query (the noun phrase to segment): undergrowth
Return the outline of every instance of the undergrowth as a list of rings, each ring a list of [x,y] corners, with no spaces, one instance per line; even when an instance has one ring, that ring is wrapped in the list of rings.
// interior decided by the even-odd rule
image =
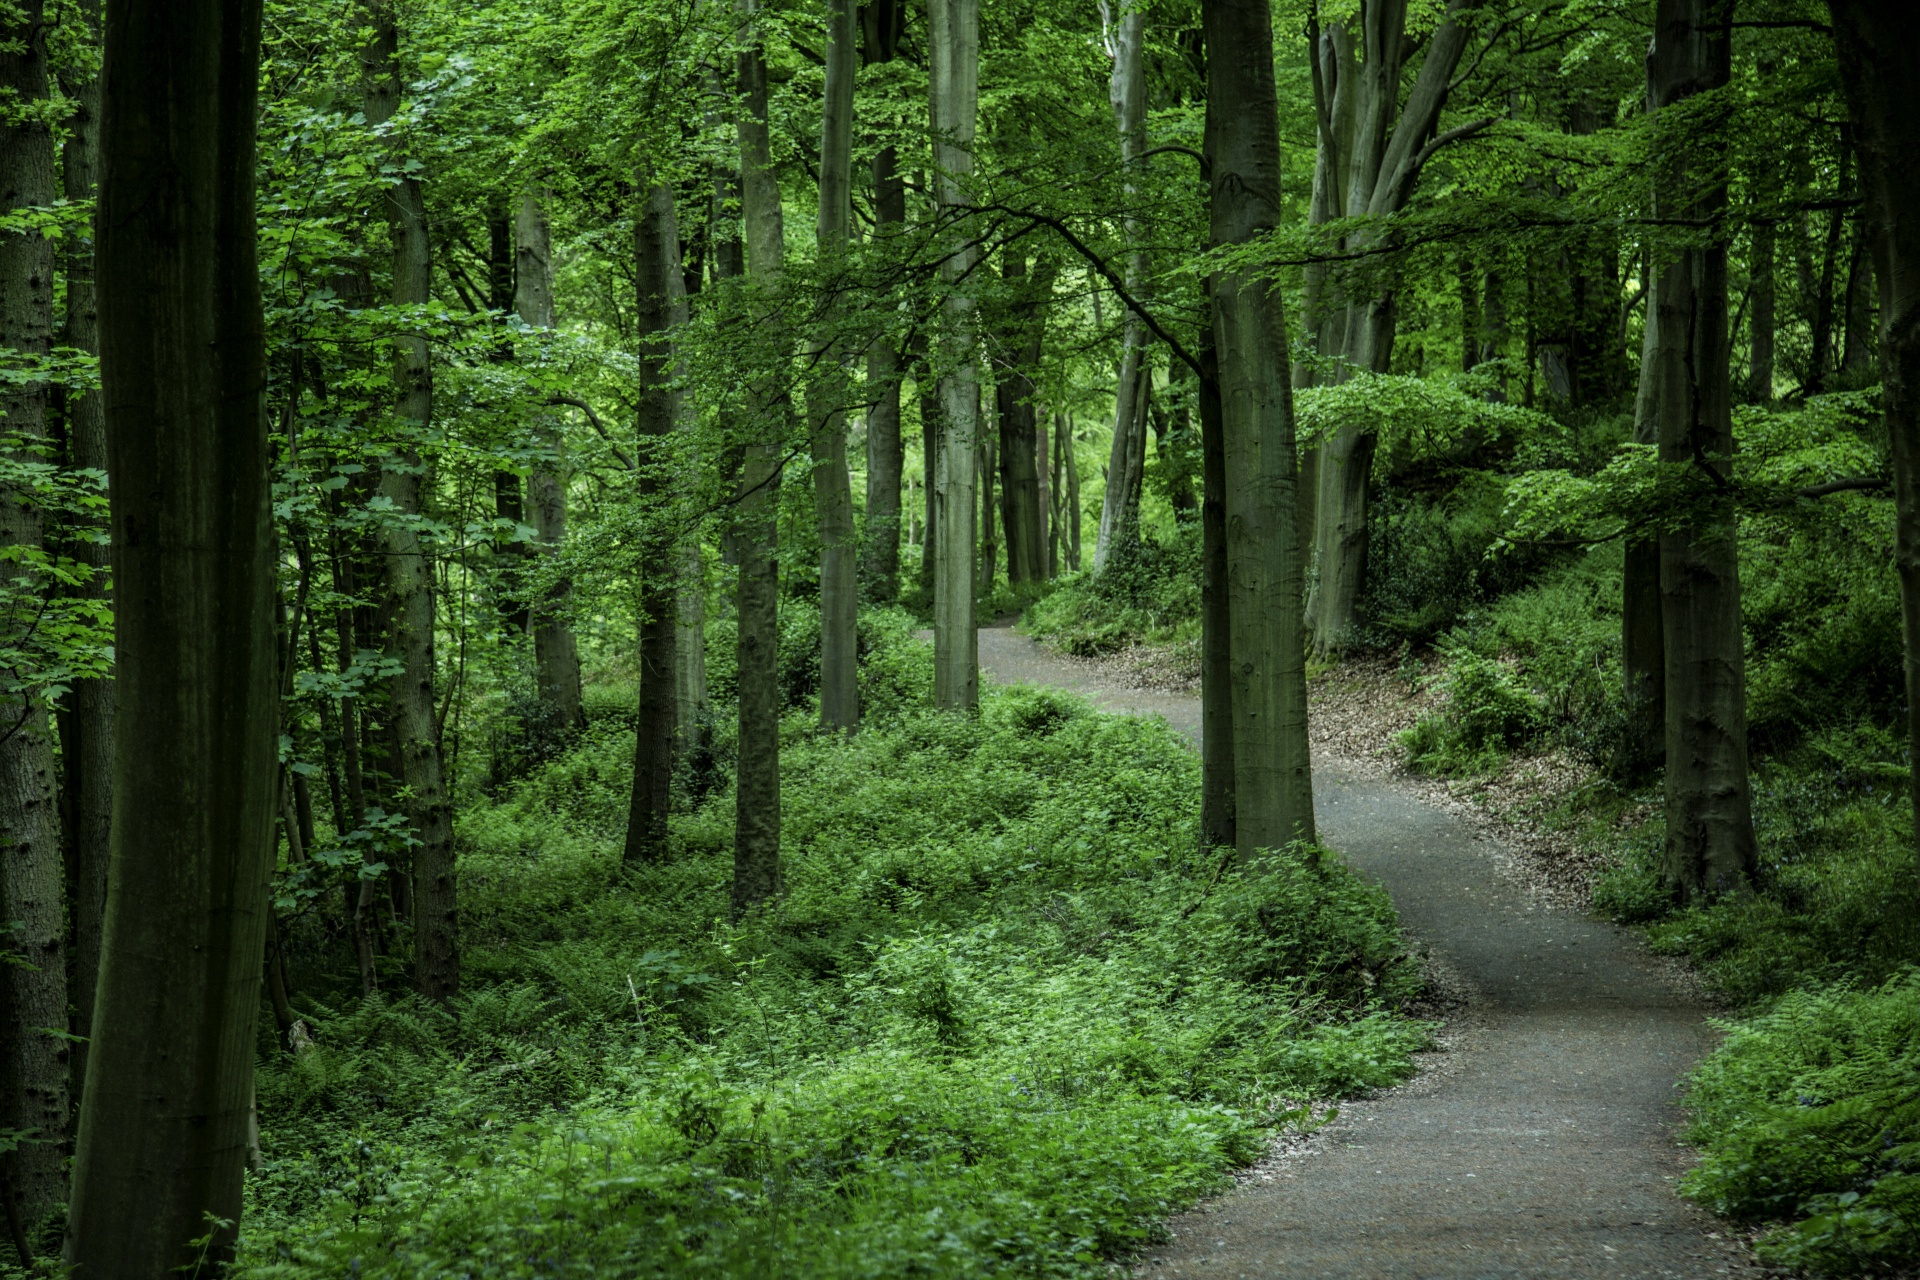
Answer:
[[[851,741],[815,735],[803,705],[783,725],[785,895],[763,916],[727,923],[732,803],[722,741],[719,791],[673,820],[673,857],[657,865],[620,865],[632,739],[615,716],[596,721],[574,748],[459,823],[466,993],[445,1011],[406,995],[297,1000],[316,1044],[290,1056],[263,1040],[259,1096],[266,1166],[250,1179],[241,1275],[271,1277],[1094,1275],[1250,1157],[1275,1127],[1306,1123],[1303,1104],[1400,1080],[1426,1031],[1395,1012],[1418,985],[1384,894],[1309,850],[1283,851],[1248,869],[1195,850],[1196,759],[1162,723],[1099,715],[1068,696],[1025,688],[984,691],[978,719],[922,711],[931,662],[904,615],[879,615],[866,627],[867,726]]]

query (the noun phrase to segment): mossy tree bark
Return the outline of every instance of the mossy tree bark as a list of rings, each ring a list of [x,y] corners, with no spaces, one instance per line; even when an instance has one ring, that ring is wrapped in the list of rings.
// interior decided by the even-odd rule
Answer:
[[[1877,232],[1874,248],[1880,307],[1879,344],[1884,419],[1895,462],[1896,559],[1902,590],[1910,738],[1914,745],[1912,794],[1920,800],[1920,164],[1920,117],[1913,95],[1920,82],[1920,48],[1914,41],[1912,7],[1897,0],[1829,0],[1841,73],[1858,151],[1868,224]]]
[[[640,683],[634,775],[624,853],[626,862],[652,861],[665,857],[674,758],[677,687],[674,679],[679,599],[675,540],[661,519],[645,530],[639,566],[641,618],[639,634]],[[677,423],[676,397],[669,384],[673,374],[670,335],[681,256],[672,187],[663,183],[652,185],[634,223],[635,325],[640,337],[637,484],[642,506],[656,508],[663,490],[664,444]]]
[[[1284,317],[1279,289],[1248,275],[1221,271],[1208,281],[1219,372],[1232,707],[1236,846],[1244,856],[1314,837],[1303,634],[1301,545],[1296,522],[1297,459]],[[1280,164],[1270,16],[1267,0],[1205,0],[1203,12],[1207,57],[1206,147],[1211,163],[1211,242],[1217,246],[1245,244],[1280,225]]]
[[[458,994],[459,978],[457,887],[450,804],[446,793],[435,692],[435,607],[433,565],[423,538],[423,492],[430,486],[420,447],[431,427],[433,411],[431,353],[425,337],[403,332],[392,342],[397,450],[381,471],[379,492],[391,511],[382,535],[390,607],[386,652],[398,669],[389,689],[391,723],[398,748],[399,781],[408,789],[407,816],[416,842],[411,855],[411,901],[414,936],[414,981],[419,992],[443,1003]],[[388,187],[384,204],[392,245],[392,303],[398,307],[422,307],[432,301],[432,261],[424,195],[419,177],[404,173]],[[365,117],[376,128],[392,120],[400,102],[399,31],[393,8],[383,0],[370,0],[365,8],[374,39],[361,51]]]
[[[975,593],[977,453],[980,393],[975,357],[976,305],[966,285],[979,250],[959,244],[944,259],[940,272],[948,291],[943,308],[944,373],[941,378],[938,460],[929,513],[936,564],[934,577],[935,707],[946,710],[973,712],[978,704],[977,618]],[[968,203],[978,105],[979,0],[930,0],[930,83],[937,201],[948,216]]]
[[[1686,525],[1660,538],[1660,576],[1666,679],[1666,873],[1683,900],[1748,887],[1758,861],[1749,788],[1743,640],[1737,546],[1737,516],[1728,490],[1732,456],[1730,356],[1727,327],[1727,254],[1725,240],[1714,240],[1658,264],[1655,291],[1655,396],[1660,461],[1692,468],[1702,483],[1699,503]],[[1731,0],[1660,0],[1648,62],[1650,105],[1657,112],[1729,82]],[[1655,182],[1655,217],[1704,220],[1702,225],[1719,226],[1727,195],[1707,134],[1668,139],[1675,148]]]
[[[860,720],[857,657],[857,556],[842,388],[831,374],[809,407],[815,516],[821,544],[820,591],[822,641],[820,687],[820,726],[850,733]],[[858,65],[854,0],[828,0],[828,28],[816,234],[821,263],[829,269],[844,261],[850,233],[854,79]],[[838,365],[839,344],[830,338],[822,349],[822,365]]]
[[[55,790],[53,736],[44,702],[29,670],[13,669],[4,672],[10,692],[0,696],[0,949],[11,954],[0,966],[0,1129],[30,1130],[33,1138],[0,1160],[6,1214],[21,1224],[35,1224],[56,1210],[66,1195],[65,1164],[69,1092],[67,1043],[51,1031],[66,1026],[68,1008],[64,862]],[[51,90],[46,45],[46,14],[40,0],[27,0],[0,27],[0,157],[0,212],[53,205],[56,197],[54,142],[45,111]],[[36,233],[0,233],[0,347],[44,360],[53,349],[54,241]],[[0,408],[7,430],[23,444],[19,461],[33,461],[48,433],[49,386],[27,381],[0,387]],[[29,493],[0,493],[0,544],[36,554],[43,545],[43,516]],[[30,559],[13,561],[8,575],[36,578]],[[52,591],[52,582],[36,581],[37,591]]]
[[[116,477],[112,515],[119,704],[111,862],[100,976],[75,1160],[66,1261],[78,1276],[157,1280],[185,1271],[208,1275],[231,1255],[234,1228],[219,1227],[205,1251],[190,1242],[209,1235],[208,1219],[240,1219],[273,838],[278,710],[273,636],[274,555],[263,397],[265,373],[254,211],[256,109],[261,11],[257,0],[180,0],[163,6],[108,0],[98,244],[100,330],[110,474]]]
[[[780,818],[777,511],[782,458],[774,424],[786,416],[785,390],[769,387],[761,415],[765,424],[745,449],[735,509],[734,541],[738,562],[738,760],[736,776],[736,819],[732,909],[738,917],[777,895],[781,887]],[[766,68],[756,32],[750,30],[737,59],[741,196],[747,273],[770,284],[783,268],[783,217],[770,149]],[[750,25],[754,11],[752,0],[742,0],[741,12]]]

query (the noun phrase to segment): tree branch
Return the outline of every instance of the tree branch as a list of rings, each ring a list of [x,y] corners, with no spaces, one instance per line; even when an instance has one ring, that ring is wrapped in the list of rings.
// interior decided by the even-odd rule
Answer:
[[[629,471],[636,469],[633,460],[614,442],[590,404],[576,397],[564,395],[555,395],[548,398],[545,403],[551,406],[573,407],[582,411],[591,426],[607,445],[615,458]]]

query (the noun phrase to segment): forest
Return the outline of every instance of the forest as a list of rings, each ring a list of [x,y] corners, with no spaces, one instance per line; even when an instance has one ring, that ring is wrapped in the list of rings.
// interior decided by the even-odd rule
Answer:
[[[1486,1276],[1479,1249],[1521,1249],[1510,1275],[1895,1274],[1920,1259],[1920,98],[1920,11],[1899,0],[0,0],[0,1277],[1107,1277],[1238,1257],[1257,1274]],[[1344,1169],[1356,1114],[1436,1132],[1426,1106],[1487,1080],[1490,1118],[1449,1132],[1546,1135],[1597,1124],[1523,1069],[1564,1048],[1594,1070],[1644,1071],[1645,1101],[1608,1104],[1646,1131],[1592,1158],[1552,1137],[1472,1173],[1476,1138]],[[1389,1265],[1355,1226],[1445,1178],[1471,1227],[1408,1225]],[[1545,943],[1594,953],[1521,1056],[1516,972],[1559,982]],[[1541,1262],[1526,1235],[1575,1240],[1602,1263]],[[1611,1226],[1566,1219],[1576,1173]],[[1609,1000],[1624,1039],[1579,1040]],[[1319,1223],[1263,1237],[1262,1212]]]

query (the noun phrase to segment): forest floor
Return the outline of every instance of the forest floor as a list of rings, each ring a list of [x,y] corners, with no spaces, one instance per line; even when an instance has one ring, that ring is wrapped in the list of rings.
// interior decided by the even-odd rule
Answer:
[[[1439,1047],[1412,1082],[1342,1108],[1336,1120],[1309,1139],[1281,1143],[1229,1193],[1173,1220],[1169,1242],[1146,1250],[1137,1265],[1141,1277],[1318,1277],[1440,1280],[1760,1276],[1739,1235],[1679,1198],[1671,1189],[1692,1158],[1677,1142],[1676,1081],[1712,1044],[1708,1006],[1671,965],[1649,954],[1628,931],[1590,918],[1541,886],[1482,823],[1391,770],[1353,718],[1333,715],[1315,745],[1316,814],[1322,839],[1360,873],[1383,882],[1431,969],[1444,1013]],[[1138,687],[1114,666],[1059,657],[1004,625],[980,631],[980,665],[993,679],[1071,689],[1110,711],[1160,716],[1198,742],[1200,699],[1177,688]]]

